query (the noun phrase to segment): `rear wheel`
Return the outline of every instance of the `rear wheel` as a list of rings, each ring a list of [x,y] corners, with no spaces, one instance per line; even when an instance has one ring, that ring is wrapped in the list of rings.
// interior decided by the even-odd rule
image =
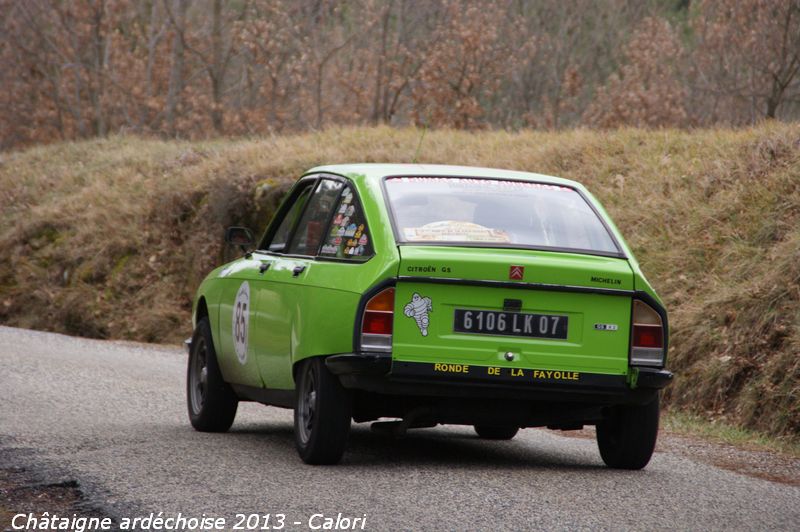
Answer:
[[[345,450],[350,429],[352,404],[351,394],[343,387],[337,377],[330,373],[324,363],[324,358],[316,357],[302,362],[298,372],[294,418],[295,444],[301,459],[308,464],[335,464],[340,460]]]
[[[474,429],[478,436],[483,439],[500,440],[511,440],[518,432],[518,427],[508,426],[498,426],[476,425],[475,424]]]
[[[210,325],[207,317],[198,322],[192,339],[187,372],[187,403],[190,422],[196,430],[206,432],[224,432],[228,430],[234,421],[238,404],[238,400],[230,385],[224,381],[218,365],[212,339]]]
[[[602,458],[606,465],[612,468],[636,470],[644,468],[650,460],[654,450],[657,437],[659,420],[659,399],[657,395],[651,402],[644,405],[627,405],[612,407],[603,421],[597,424],[597,443]]]

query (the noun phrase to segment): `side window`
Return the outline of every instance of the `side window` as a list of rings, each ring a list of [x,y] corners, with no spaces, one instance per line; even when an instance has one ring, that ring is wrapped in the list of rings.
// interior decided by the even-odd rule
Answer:
[[[365,260],[373,255],[373,249],[371,239],[361,207],[351,188],[347,186],[343,191],[338,203],[330,229],[320,252],[321,257],[333,257],[342,259]]]
[[[286,249],[291,230],[295,225],[295,223],[302,212],[312,189],[312,186],[307,186],[299,195],[286,214],[268,246],[268,251],[280,252],[284,252]]]
[[[288,250],[288,254],[307,255],[315,256],[323,237],[323,233],[330,219],[337,200],[344,185],[338,181],[323,179],[319,183],[309,201],[290,243]]]

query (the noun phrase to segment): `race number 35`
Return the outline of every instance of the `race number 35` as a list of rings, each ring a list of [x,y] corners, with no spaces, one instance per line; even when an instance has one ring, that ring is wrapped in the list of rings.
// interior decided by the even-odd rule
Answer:
[[[233,341],[236,354],[238,359],[241,364],[245,363],[247,359],[247,352],[250,304],[250,291],[248,282],[244,281],[237,292],[233,310],[232,323]]]

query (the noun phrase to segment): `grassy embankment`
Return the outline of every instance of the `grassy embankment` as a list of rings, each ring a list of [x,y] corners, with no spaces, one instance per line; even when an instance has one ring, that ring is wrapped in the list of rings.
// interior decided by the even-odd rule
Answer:
[[[439,131],[427,133],[419,158],[423,162],[494,166],[559,175],[582,181],[605,203],[671,311],[671,367],[679,376],[665,396],[672,407],[796,440],[800,434],[800,131],[798,125],[774,124],[746,130],[662,131],[475,133]],[[417,149],[420,131],[364,128],[252,140],[222,140],[203,142],[165,142],[124,137],[39,147],[0,155],[0,323],[99,337],[175,343],[189,335],[190,298],[203,275],[223,259],[222,228],[236,222],[261,231],[287,186],[305,169],[316,164],[355,161],[409,162]]]

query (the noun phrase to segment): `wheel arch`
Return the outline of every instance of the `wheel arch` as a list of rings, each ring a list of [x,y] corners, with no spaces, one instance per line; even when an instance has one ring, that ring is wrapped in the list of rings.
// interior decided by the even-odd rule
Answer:
[[[210,319],[209,316],[208,306],[206,300],[205,295],[201,295],[198,299],[196,303],[193,318],[193,327],[196,327],[198,322],[205,317]]]
[[[294,382],[295,388],[298,381],[298,372],[302,364],[315,358],[320,358],[324,359],[333,355],[329,354],[315,354],[296,359],[294,359],[292,363],[292,377]]]

